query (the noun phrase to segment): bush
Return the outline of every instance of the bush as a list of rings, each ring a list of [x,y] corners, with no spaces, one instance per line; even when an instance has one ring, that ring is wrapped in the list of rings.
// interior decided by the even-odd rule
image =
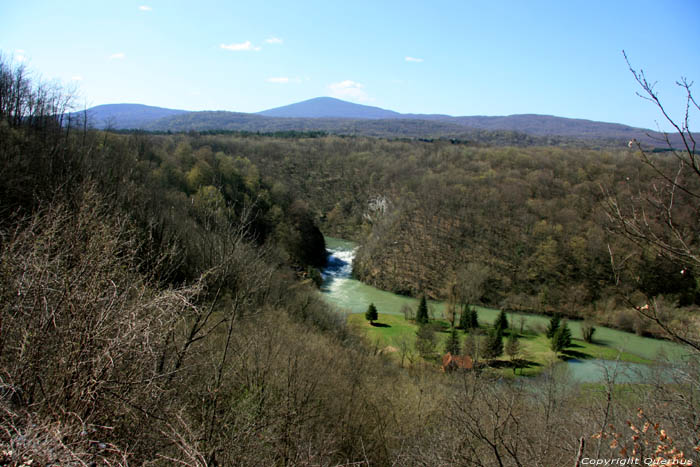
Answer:
[[[157,419],[144,416],[146,411],[162,411],[178,378],[175,365],[186,356],[175,333],[196,313],[197,288],[157,291],[136,272],[134,233],[127,222],[105,211],[105,204],[93,190],[87,190],[74,211],[59,203],[40,211],[22,224],[5,242],[1,251],[0,288],[2,295],[3,336],[0,363],[5,384],[16,389],[16,407],[31,407],[38,417],[57,416],[56,422],[63,426],[76,416],[84,426],[111,426],[109,438],[128,433],[146,440],[151,435],[157,435],[158,429],[148,427]],[[145,411],[134,411],[132,407],[140,407]]]
[[[584,322],[581,326],[582,335],[585,342],[592,343],[593,341],[593,336],[596,330],[596,329],[592,324],[588,322]]]

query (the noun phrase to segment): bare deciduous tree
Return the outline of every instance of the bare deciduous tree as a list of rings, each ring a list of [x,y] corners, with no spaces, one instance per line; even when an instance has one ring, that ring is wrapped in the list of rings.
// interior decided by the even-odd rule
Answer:
[[[635,149],[643,164],[654,176],[654,180],[643,185],[631,180],[615,191],[609,187],[603,189],[606,196],[606,211],[611,231],[624,236],[644,249],[649,249],[659,255],[667,257],[679,264],[679,278],[690,270],[700,271],[700,217],[697,212],[700,201],[700,162],[696,148],[696,136],[690,129],[691,115],[700,109],[692,93],[692,83],[683,77],[676,83],[685,93],[685,111],[679,122],[671,117],[661,100],[654,83],[649,81],[643,70],[635,70],[623,50],[624,56],[631,72],[641,89],[637,94],[657,107],[666,121],[674,129],[675,133],[663,133],[663,142],[669,150],[657,156],[641,142],[634,140],[629,143],[630,148]],[[652,296],[644,303],[629,301],[638,313],[657,324],[672,338],[700,352],[700,341],[697,337],[697,329],[692,329],[690,333],[671,322]],[[617,260],[611,248],[611,265],[624,264],[628,259]],[[616,272],[616,282],[619,282],[619,272]]]

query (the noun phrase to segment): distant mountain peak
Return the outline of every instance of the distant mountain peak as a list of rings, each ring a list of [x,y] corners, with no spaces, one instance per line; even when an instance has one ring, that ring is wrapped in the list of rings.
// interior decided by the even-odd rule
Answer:
[[[314,131],[342,134],[359,134],[367,136],[392,137],[436,138],[444,137],[471,140],[478,131],[493,132],[492,138],[509,138],[517,144],[523,138],[505,135],[498,136],[498,132],[511,132],[532,137],[551,137],[584,140],[628,141],[633,138],[658,147],[661,135],[651,131],[619,124],[535,114],[520,114],[505,116],[453,116],[437,114],[404,114],[376,107],[354,103],[327,96],[319,97],[253,114],[222,111],[191,112],[136,104],[116,104],[102,105],[87,109],[89,124],[99,128],[128,129],[141,129],[155,131],[203,131],[214,130],[259,132]],[[84,112],[75,112],[75,117],[82,117]]]
[[[333,118],[356,119],[381,119],[396,118],[402,116],[399,113],[373,106],[358,104],[331,97],[317,97],[300,102],[259,112],[257,114],[269,117],[300,118]]]

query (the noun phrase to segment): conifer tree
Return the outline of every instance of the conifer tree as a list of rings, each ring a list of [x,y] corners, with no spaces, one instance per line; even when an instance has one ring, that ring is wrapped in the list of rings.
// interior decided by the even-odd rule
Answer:
[[[371,303],[368,308],[365,314],[365,316],[366,320],[370,321],[370,325],[371,324],[378,319],[378,311],[376,307],[373,303]]]
[[[427,303],[425,295],[422,295],[420,303],[416,315],[416,319],[417,323],[422,324],[428,323],[429,319],[428,312]]]
[[[492,328],[487,336],[485,345],[484,354],[485,358],[497,358],[503,354],[503,336],[501,332],[496,328]]]
[[[446,342],[445,348],[445,352],[454,355],[460,355],[460,343],[458,334],[457,329],[453,327],[448,338]]]
[[[564,322],[557,330],[554,334],[551,339],[551,348],[555,353],[561,352],[567,348],[571,346],[571,333],[566,322]]]
[[[558,314],[554,314],[550,320],[550,322],[546,331],[546,337],[550,339],[552,339],[555,334],[559,328],[560,326],[560,317]]]
[[[501,310],[494,324],[494,327],[503,335],[504,331],[508,329],[509,328],[509,324],[507,318],[506,312],[503,310]]]
[[[472,329],[476,329],[479,328],[478,317],[478,313],[475,307],[470,307],[469,316],[469,325]]]
[[[466,331],[470,326],[470,322],[471,310],[470,312],[468,305],[467,307],[463,308],[461,313],[458,327]]]

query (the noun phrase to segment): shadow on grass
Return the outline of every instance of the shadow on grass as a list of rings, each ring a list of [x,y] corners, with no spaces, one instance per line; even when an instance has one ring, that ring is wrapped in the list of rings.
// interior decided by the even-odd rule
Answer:
[[[567,349],[562,352],[561,358],[564,360],[577,359],[581,360],[588,359],[592,358],[592,356],[586,353],[577,351],[575,350]],[[577,347],[581,348],[583,347],[574,345],[571,347]]]
[[[377,327],[386,328],[391,327],[391,325],[383,323],[375,322],[370,324],[372,325],[370,326]]]
[[[449,323],[440,321],[434,321],[436,322],[431,322],[430,324],[435,332],[446,333],[450,333],[451,331],[451,327]]]
[[[523,359],[516,359],[512,361],[510,360],[497,360],[489,361],[488,366],[495,368],[531,368],[543,366],[539,363],[534,361]]]

